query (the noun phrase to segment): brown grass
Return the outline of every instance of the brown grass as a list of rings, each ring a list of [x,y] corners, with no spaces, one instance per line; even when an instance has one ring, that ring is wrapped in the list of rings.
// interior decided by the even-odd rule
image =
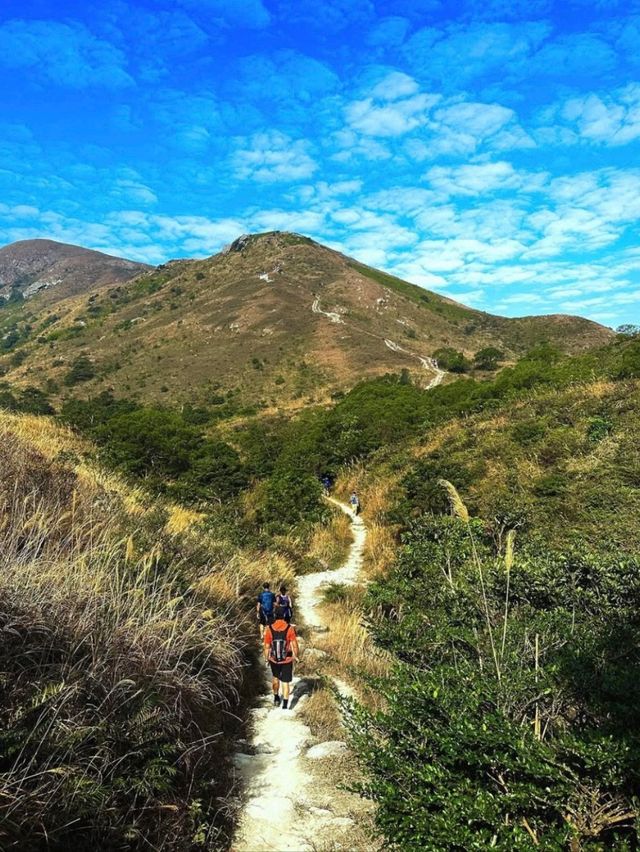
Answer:
[[[391,567],[395,559],[397,546],[394,537],[393,530],[388,526],[376,523],[368,523],[368,533],[363,554],[363,568],[370,580],[374,580],[383,576]]]
[[[195,799],[202,800],[202,819],[214,819],[218,804],[209,812],[210,798],[226,792],[224,755],[245,672],[253,647],[250,599],[263,577],[289,580],[293,575],[290,562],[278,554],[248,553],[213,539],[191,512],[159,504],[79,457],[77,438],[46,419],[0,415],[0,611],[2,695],[0,713],[0,848],[43,848],[51,842],[62,848],[137,847],[139,841],[168,851],[187,848],[194,830],[188,810]],[[212,839],[221,828],[212,821],[209,831]]]
[[[308,555],[328,568],[338,568],[346,559],[352,542],[351,525],[349,518],[341,511],[336,510],[327,523],[318,525],[313,534],[309,546]]]
[[[360,611],[347,609],[340,604],[326,604],[323,608],[323,619],[330,627],[329,632],[320,636],[317,643],[320,648],[331,656],[336,665],[348,675],[350,668],[372,676],[384,676],[389,670],[390,658],[377,648],[362,622]]]
[[[344,732],[334,696],[328,688],[320,688],[312,693],[302,706],[300,714],[305,723],[309,726],[313,734],[320,739],[325,740],[343,739]]]

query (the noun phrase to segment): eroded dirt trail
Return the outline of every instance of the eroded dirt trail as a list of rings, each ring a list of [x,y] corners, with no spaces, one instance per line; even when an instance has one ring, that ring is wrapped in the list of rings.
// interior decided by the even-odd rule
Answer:
[[[349,849],[349,830],[354,821],[347,815],[353,795],[328,785],[322,769],[322,758],[343,752],[345,745],[338,741],[318,743],[297,713],[307,699],[305,682],[294,675],[292,709],[285,711],[273,706],[269,688],[259,706],[252,711],[252,733],[245,752],[236,754],[235,763],[245,791],[243,807],[232,847],[233,852],[302,852],[324,848]],[[308,632],[304,648],[305,652],[314,646],[314,635],[327,629],[318,610],[323,586],[332,583],[352,584],[356,582],[362,561],[367,531],[361,518],[355,517],[348,506],[331,497],[327,500],[352,518],[353,541],[346,561],[340,568],[301,576],[298,582],[298,594],[295,602],[295,619],[304,620]],[[352,692],[347,684],[335,678],[338,690],[348,695]],[[270,685],[270,675],[265,667],[265,682]]]

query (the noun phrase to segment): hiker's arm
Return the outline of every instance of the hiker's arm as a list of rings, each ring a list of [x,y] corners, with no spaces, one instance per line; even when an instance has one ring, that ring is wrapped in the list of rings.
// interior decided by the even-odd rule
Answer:
[[[292,642],[291,645],[294,657],[294,661],[298,662],[299,658],[299,647],[298,642],[296,637]]]

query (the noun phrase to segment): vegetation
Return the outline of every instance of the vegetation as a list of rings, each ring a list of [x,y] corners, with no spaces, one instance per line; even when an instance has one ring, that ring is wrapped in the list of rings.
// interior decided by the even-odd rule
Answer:
[[[369,625],[379,645],[398,660],[391,676],[373,681],[385,700],[385,709],[373,713],[362,706],[351,710],[350,725],[361,759],[369,771],[361,793],[378,803],[377,821],[391,849],[571,849],[635,848],[635,824],[640,777],[638,608],[640,589],[640,561],[600,558],[583,551],[555,553],[538,549],[515,550],[512,532],[500,554],[482,522],[472,521],[456,491],[446,482],[455,517],[425,517],[407,527],[396,566],[388,577],[372,585],[366,606],[374,614]]]
[[[144,846],[167,849],[219,848],[226,828],[221,804],[228,791],[226,754],[235,725],[233,709],[251,684],[242,680],[252,657],[247,599],[269,568],[262,555],[247,552],[209,533],[197,514],[149,500],[144,494],[80,461],[89,448],[46,419],[0,414],[0,435],[3,446],[0,480],[3,539],[0,578],[0,623],[4,639],[0,651],[0,844],[4,849],[136,848]],[[281,561],[278,570],[289,580],[290,572]]]
[[[434,351],[433,356],[437,361],[439,366],[446,371],[453,373],[464,373],[469,370],[470,364],[462,352],[449,347],[444,347]]]
[[[640,339],[634,329],[623,329],[608,346],[571,357],[539,341],[521,360],[497,372],[515,350],[483,345],[471,359],[449,344],[433,353],[451,376],[429,392],[413,384],[409,370],[368,379],[290,414],[260,395],[248,402],[239,386],[223,387],[212,371],[198,391],[178,401],[163,365],[160,405],[136,387],[136,399],[107,393],[77,398],[116,365],[115,356],[92,358],[70,339],[48,387],[1,385],[1,414],[0,496],[3,525],[0,618],[6,640],[0,652],[0,847],[133,848],[144,842],[166,849],[215,848],[224,832],[225,756],[252,663],[246,599],[265,576],[292,581],[292,569],[339,565],[350,542],[345,517],[331,518],[320,500],[320,477],[328,473],[343,486],[358,483],[370,531],[364,565],[372,581],[367,596],[343,586],[328,587],[323,605],[333,629],[318,642],[357,682],[362,702],[350,705],[349,726],[364,771],[361,792],[377,804],[378,825],[390,849],[630,849],[637,847],[636,814],[640,792],[639,688],[640,512]],[[209,260],[196,268],[168,267],[86,303],[86,322],[99,324],[118,314],[114,332],[129,339],[166,304],[180,312],[194,282],[207,277],[194,299],[225,282],[211,277]],[[299,394],[312,393],[325,379],[299,355],[275,356],[272,350],[243,352],[241,362],[254,381]],[[485,342],[488,318],[357,265],[348,268],[452,322],[478,323],[483,333],[466,353]],[[5,367],[28,350],[29,320],[10,317],[21,338],[9,336]],[[338,723],[324,692],[308,710],[319,730],[334,731]],[[54,323],[35,326],[54,350],[77,327],[57,328]],[[52,398],[69,430],[25,413],[52,413]],[[314,245],[288,237],[277,243],[304,256]],[[252,239],[251,251],[262,251],[262,238]],[[133,342],[126,358],[139,356]]]

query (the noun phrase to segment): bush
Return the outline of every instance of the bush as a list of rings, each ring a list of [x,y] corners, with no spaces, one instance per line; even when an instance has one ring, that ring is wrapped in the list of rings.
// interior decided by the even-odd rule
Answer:
[[[184,422],[179,414],[167,410],[144,408],[121,414],[108,420],[96,430],[97,440],[105,446],[104,453],[109,462],[127,474],[139,477],[150,477],[158,483],[167,478],[173,478],[188,471],[191,465],[191,455],[201,446],[201,437],[198,431]]]
[[[65,385],[71,386],[88,381],[95,377],[96,373],[95,365],[86,355],[82,355],[77,358],[73,362],[70,369],[66,374],[63,379]]]
[[[266,484],[259,514],[259,521],[267,524],[275,530],[285,530],[305,519],[319,519],[322,513],[320,504],[321,490],[321,484],[315,476],[301,472],[285,471],[275,471]]]
[[[457,373],[464,373],[468,371],[470,365],[462,352],[449,347],[444,347],[434,351],[433,356],[440,367],[448,372]]]
[[[486,347],[475,353],[474,360],[474,367],[480,370],[491,371],[496,370],[504,359],[504,353],[495,347]]]
[[[389,849],[478,850],[493,848],[514,850],[578,848],[588,850],[635,848],[635,802],[640,781],[640,644],[639,640],[640,562],[598,559],[582,552],[551,553],[538,549],[525,550],[508,563],[496,557],[483,523],[452,518],[425,518],[410,525],[391,576],[371,585],[365,606],[377,643],[398,659],[392,676],[369,684],[380,691],[382,710],[375,712],[353,704],[348,719],[354,744],[367,773],[360,792],[377,803],[376,819]]]

